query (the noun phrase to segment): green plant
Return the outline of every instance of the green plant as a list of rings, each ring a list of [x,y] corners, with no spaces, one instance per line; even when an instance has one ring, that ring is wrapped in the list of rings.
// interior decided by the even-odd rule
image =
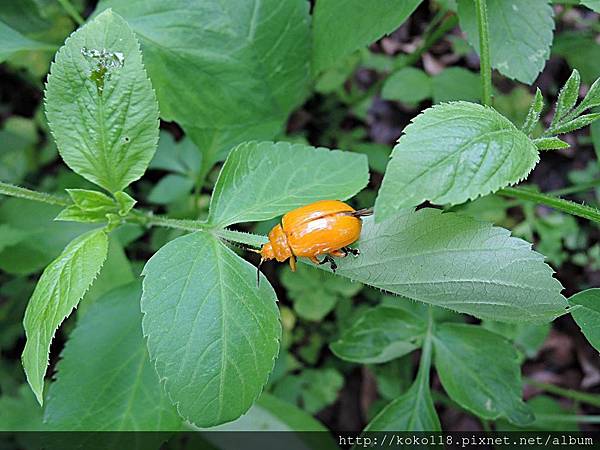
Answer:
[[[236,420],[252,408],[264,408],[275,416],[283,407],[262,390],[267,389],[313,414],[334,401],[344,381],[336,367],[308,368],[294,375],[295,360],[282,360],[293,341],[312,340],[313,349],[301,355],[311,365],[318,359],[310,356],[329,342],[334,355],[353,364],[386,364],[421,349],[417,378],[375,415],[365,430],[440,430],[430,386],[430,368],[434,366],[450,401],[484,421],[504,420],[505,426],[527,427],[544,408],[522,401],[520,363],[547,332],[547,322],[570,313],[597,350],[598,289],[584,290],[567,300],[543,256],[509,231],[458,212],[416,207],[426,201],[450,209],[493,193],[543,205],[599,223],[600,211],[591,206],[514,185],[526,179],[544,152],[568,147],[559,136],[590,125],[600,114],[589,111],[600,105],[600,81],[593,82],[579,104],[580,76],[576,69],[559,93],[550,125],[543,131],[539,123],[545,102],[538,88],[523,123],[515,124],[493,107],[492,67],[508,77],[531,84],[549,57],[554,23],[548,2],[529,0],[523,10],[511,10],[503,0],[459,0],[457,14],[470,42],[481,54],[481,75],[449,72],[431,77],[410,66],[414,61],[399,59],[387,81],[376,84],[386,98],[415,103],[449,93],[442,86],[461,84],[461,77],[480,80],[482,105],[471,102],[478,93],[459,93],[452,101],[431,106],[412,120],[392,152],[377,197],[359,197],[370,181],[369,164],[381,173],[383,165],[371,158],[374,146],[360,152],[360,135],[333,136],[358,151],[332,150],[281,137],[288,114],[306,99],[313,79],[325,76],[335,63],[378,38],[398,27],[422,1],[363,9],[359,0],[341,12],[333,0],[318,0],[312,20],[304,0],[235,1],[223,10],[216,1],[197,2],[181,14],[179,1],[102,0],[93,16],[67,39],[54,58],[45,89],[45,111],[60,157],[72,171],[87,180],[85,186],[54,195],[17,186],[21,176],[0,183],[0,194],[44,204],[3,202],[0,249],[18,247],[24,256],[0,254],[0,267],[28,275],[46,266],[25,310],[26,342],[21,362],[50,429],[179,429],[184,421],[196,427],[212,427]],[[271,221],[292,209],[320,199],[355,199],[374,202],[375,216],[364,220],[359,257],[340,260],[336,275],[315,272],[285,273],[282,278],[300,318],[318,322],[334,310],[338,323],[325,340],[294,336],[292,322],[280,317],[275,290],[263,274],[257,287],[255,268],[229,244],[258,248],[265,242],[267,227],[246,233],[249,223]],[[122,249],[158,226],[180,235],[151,235],[155,253],[143,266],[141,287]],[[65,346],[55,379],[45,390],[51,343],[59,327],[81,302],[80,317]],[[27,37],[0,21],[1,58],[23,51],[55,49]],[[133,181],[147,182],[149,203],[168,205],[169,216],[139,208]],[[437,30],[456,25],[456,13],[442,8],[436,27],[429,30],[420,54],[440,36]],[[398,296],[383,299],[374,289],[370,303],[354,310],[350,300],[364,284]],[[159,118],[180,124],[187,139],[178,144],[165,132],[159,133]],[[36,244],[45,230],[27,219],[35,216],[55,227],[60,239]],[[372,97],[352,91],[341,95],[355,109]],[[155,187],[143,177],[148,168],[169,171]],[[313,419],[293,410],[301,418],[289,428],[321,429]],[[539,30],[508,41],[499,37],[517,34],[513,28]],[[468,325],[454,312],[468,314],[485,322]],[[336,79],[329,79],[326,91],[343,91]],[[505,23],[492,18],[503,13],[514,19]],[[79,23],[78,10],[61,1]],[[215,181],[215,163],[224,161]],[[409,82],[420,88],[401,90]]]

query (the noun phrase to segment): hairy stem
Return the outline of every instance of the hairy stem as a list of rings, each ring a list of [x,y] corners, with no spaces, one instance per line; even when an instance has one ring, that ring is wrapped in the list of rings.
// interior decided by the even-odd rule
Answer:
[[[35,201],[61,206],[68,206],[73,203],[65,197],[62,197],[46,193],[39,192],[18,186],[2,182],[0,182],[0,194]]]
[[[499,190],[497,194],[508,197],[512,197],[545,205],[557,210],[600,223],[600,210],[595,208],[549,195],[522,188],[516,188],[509,187]]]
[[[83,18],[70,2],[69,0],[58,0],[58,1],[65,11],[80,27],[82,25],[86,22]]]
[[[214,234],[219,237],[226,240],[235,242],[252,247],[259,248],[268,241],[266,236],[226,229],[219,229],[214,231]]]
[[[480,55],[480,68],[482,83],[482,100],[484,105],[491,106],[492,102],[492,72],[489,42],[489,26],[487,14],[487,7],[486,0],[475,0],[479,35]]]

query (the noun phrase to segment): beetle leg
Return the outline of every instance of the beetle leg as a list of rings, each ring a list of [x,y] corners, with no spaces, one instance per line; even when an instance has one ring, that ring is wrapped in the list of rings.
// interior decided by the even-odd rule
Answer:
[[[343,249],[334,250],[329,253],[331,256],[338,257],[346,257],[348,254],[347,250],[345,248],[341,248]]]
[[[337,265],[335,261],[331,256],[327,255],[324,259],[324,261],[326,261],[328,260],[330,264],[330,267],[333,273],[335,273],[337,268]]]
[[[343,250],[347,253],[349,253],[356,257],[360,255],[360,250],[355,248],[348,247],[344,247]]]
[[[296,258],[293,254],[289,259],[289,264],[292,271],[293,272],[297,271],[296,270]]]
[[[325,255],[322,261],[318,262],[319,265],[322,265],[328,263],[330,264],[330,267],[333,273],[335,273],[337,268],[337,265],[334,259],[329,255]]]
[[[316,256],[311,256],[310,255],[309,260],[316,265],[319,265],[323,263],[319,261]]]

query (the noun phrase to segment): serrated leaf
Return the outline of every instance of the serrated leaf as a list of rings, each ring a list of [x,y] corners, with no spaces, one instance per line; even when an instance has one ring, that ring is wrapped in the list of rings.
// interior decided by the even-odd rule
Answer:
[[[319,0],[316,4],[313,16],[313,39],[314,43],[313,58],[313,73],[316,74],[333,65],[339,60],[356,50],[365,47],[385,34],[390,33],[400,26],[415,10],[422,0],[407,0],[383,2],[372,2],[368,3],[361,0]]]
[[[495,191],[525,178],[539,160],[538,151],[527,136],[519,130],[507,119],[491,108],[467,102],[452,102],[431,107],[415,118],[405,130],[394,149],[375,204],[375,213],[378,221],[389,217],[398,209],[419,205],[426,200],[438,204],[458,204]]]
[[[83,209],[90,210],[107,208],[111,208],[115,206],[114,200],[102,192],[82,189],[66,189],[67,192],[75,205]]]
[[[75,205],[70,205],[66,207],[58,214],[54,220],[59,221],[67,221],[85,223],[98,223],[107,221],[107,215],[111,210],[105,211],[101,210],[91,211],[85,210]]]
[[[531,244],[511,236],[508,230],[483,223],[462,215],[427,208],[414,212],[407,211],[376,225],[371,217],[364,219],[361,237],[356,246],[362,253],[356,258],[338,258],[337,274],[412,299],[486,319],[510,322],[538,322],[549,321],[565,312],[567,301],[560,293],[562,286],[552,275],[552,269],[544,263],[542,255],[531,250]]]
[[[128,20],[141,42],[146,66],[157,91],[162,118],[168,121],[176,121],[203,153],[203,163],[210,167],[218,160],[222,160],[233,146],[250,139],[272,139],[282,130],[290,112],[302,103],[309,93],[310,79],[310,53],[311,47],[309,6],[305,0],[229,0],[225,3],[219,0],[209,0],[186,3],[183,11],[181,0],[147,0],[139,3],[126,0],[104,0],[99,3],[97,11],[112,8]]]
[[[159,431],[180,429],[181,421],[162,389],[157,375],[150,361],[141,330],[142,317],[139,308],[139,301],[141,297],[141,286],[139,281],[114,290],[97,300],[79,320],[64,349],[57,367],[56,380],[50,385],[45,412],[45,422],[55,430],[80,431]]]
[[[600,105],[600,78],[594,82],[588,91],[584,99],[580,104],[577,109],[577,110],[582,112],[586,110]]]
[[[283,142],[250,142],[239,145],[231,152],[221,171],[211,199],[209,222],[220,227],[242,222],[267,220],[314,201],[326,199],[336,199],[343,200],[351,197],[364,188],[369,180],[367,156],[358,154]]]
[[[582,332],[590,343],[596,350],[600,351],[600,288],[592,288],[578,293],[569,298],[569,303],[576,305],[581,305],[581,307],[573,310],[571,314],[579,326]]]
[[[45,269],[28,304],[23,322],[27,340],[22,356],[22,361],[28,381],[40,404],[43,403],[44,376],[48,365],[48,358],[51,342],[58,327],[77,305],[94,280],[103,265],[108,249],[108,240],[104,229],[96,229],[80,236],[67,245],[62,254]]]
[[[0,64],[12,55],[20,51],[37,50],[47,50],[52,49],[52,45],[36,41],[28,38],[2,21],[0,21]]]
[[[158,109],[155,94],[145,72],[138,42],[126,22],[119,16],[111,11],[106,11],[71,35],[57,54],[48,78],[45,100],[47,118],[62,158],[73,171],[111,192],[119,191],[142,176],[155,151],[158,137]]]
[[[521,398],[521,379],[517,353],[511,343],[502,337],[479,326],[474,325],[445,323],[438,326],[434,332],[435,366],[445,391],[455,401],[466,409],[483,418],[493,420],[505,416],[510,422],[523,425],[533,421],[533,414]]]
[[[173,240],[163,247],[149,260],[144,269],[142,305],[144,334],[147,338],[150,356],[169,396],[183,418],[198,426],[208,427],[234,420],[247,411],[257,398],[266,382],[279,348],[278,340],[281,334],[275,293],[264,276],[258,288],[256,284],[256,269],[240,258],[216,238],[206,232],[197,232]]]
[[[128,194],[122,191],[117,192],[113,193],[114,198],[118,206],[118,211],[119,215],[124,216],[131,211],[137,202],[137,201]]]
[[[577,70],[573,70],[571,75],[561,90],[560,90],[556,105],[555,113],[552,120],[550,127],[552,127],[560,122],[562,118],[572,110],[579,96],[580,80],[579,72]]]
[[[536,93],[521,129],[525,134],[529,136],[534,130],[539,121],[542,111],[544,107],[544,99],[542,94],[539,88],[536,88]]]
[[[383,363],[398,358],[419,348],[427,329],[427,324],[419,317],[397,308],[382,306],[377,306],[360,315],[351,328],[342,330],[341,336],[329,346],[334,354],[340,358],[349,361],[367,364],[376,363]]]
[[[558,125],[549,129],[547,133],[558,134],[563,134],[568,133],[587,126],[599,119],[600,119],[600,113],[591,113],[589,114],[585,114],[567,122]]]
[[[411,67],[406,67],[390,75],[386,80],[382,88],[381,97],[386,100],[396,100],[408,103],[417,103],[432,96],[432,84],[428,75],[422,70]]]
[[[547,0],[521,0],[517,1],[497,0],[486,0],[489,26],[490,49],[492,66],[505,76],[531,85],[542,70],[550,54],[554,28],[553,11]],[[461,28],[466,32],[469,43],[479,53],[479,37],[475,4],[474,0],[458,0],[458,11]]]
[[[568,143],[556,137],[550,137],[546,138],[542,138],[534,139],[533,142],[537,149],[541,151],[546,150],[556,150],[569,148],[570,146]]]

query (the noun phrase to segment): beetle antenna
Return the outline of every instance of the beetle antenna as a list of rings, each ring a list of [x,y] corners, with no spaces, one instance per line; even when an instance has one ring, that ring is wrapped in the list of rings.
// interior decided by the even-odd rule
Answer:
[[[264,261],[264,260],[262,257],[257,267],[257,289],[260,285],[260,269]]]
[[[368,216],[373,215],[373,208],[365,208],[363,209],[357,210],[351,213],[352,216],[357,218],[364,217]]]

